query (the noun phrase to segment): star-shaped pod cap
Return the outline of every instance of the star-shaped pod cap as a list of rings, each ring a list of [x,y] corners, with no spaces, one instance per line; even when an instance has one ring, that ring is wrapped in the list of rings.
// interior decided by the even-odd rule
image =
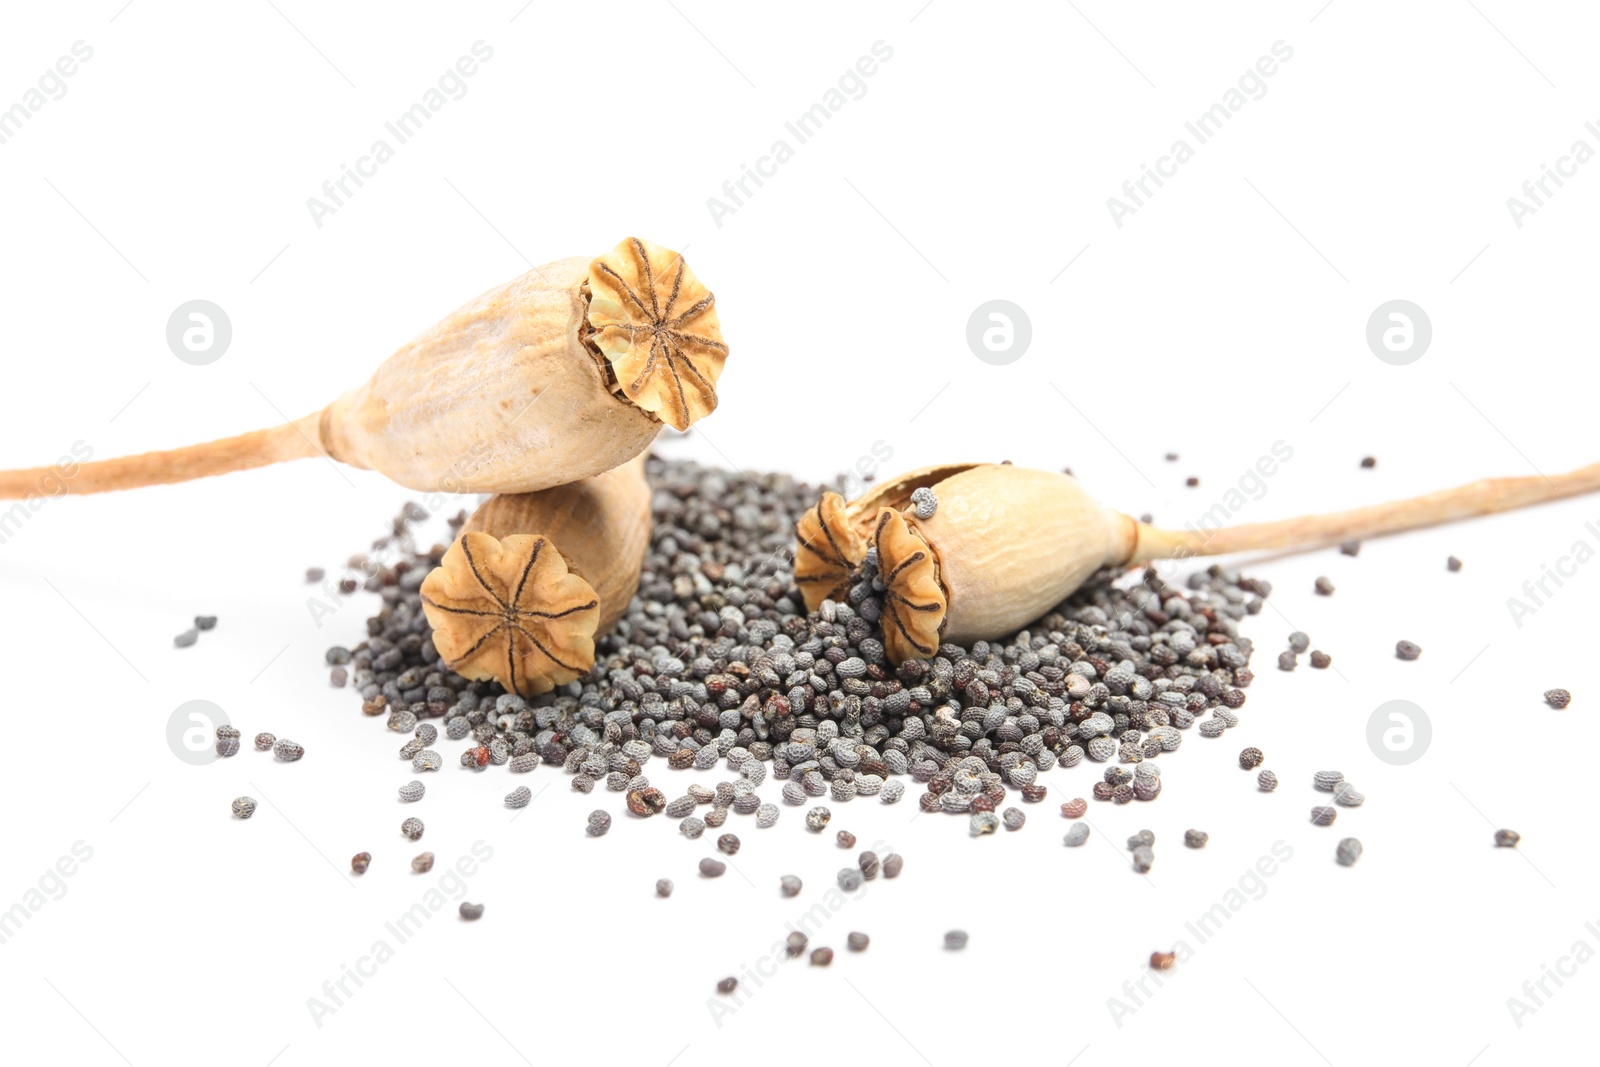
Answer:
[[[591,264],[589,275],[590,302],[587,319],[594,332],[590,339],[606,359],[620,391],[631,402],[681,431],[716,408],[716,385],[728,352],[722,337],[713,294],[701,284],[679,254],[638,238],[628,238]]]
[[[865,546],[848,521],[846,506],[841,495],[826,491],[815,507],[805,513],[796,525],[797,541],[794,564],[794,579],[802,594],[807,610],[815,612],[827,598],[843,604],[849,591],[851,575],[865,554]]]
[[[446,665],[467,679],[499,681],[507,690],[529,698],[582,677],[594,664],[594,636],[599,616],[599,600],[590,584],[570,571],[560,552],[542,535],[515,535],[502,539],[471,531],[457,539],[421,586],[424,613],[433,629],[434,644]]]
[[[891,662],[898,664],[909,658],[929,658],[937,653],[946,618],[947,597],[939,578],[938,564],[932,548],[902,512],[884,506],[879,512],[873,535],[878,557],[879,574],[884,585],[882,625],[885,650]]]

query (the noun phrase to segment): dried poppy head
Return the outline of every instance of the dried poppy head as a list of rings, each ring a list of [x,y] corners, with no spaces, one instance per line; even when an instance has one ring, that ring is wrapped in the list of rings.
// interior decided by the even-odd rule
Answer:
[[[865,550],[862,539],[848,521],[845,502],[838,493],[826,492],[815,507],[804,514],[796,525],[797,543],[794,565],[794,575],[808,611],[816,611],[826,599],[843,602],[849,590],[852,573],[862,560]]]
[[[713,296],[688,269],[681,255],[637,238],[629,238],[591,264],[588,277],[590,341],[604,356],[618,389],[631,402],[681,431],[717,407],[716,383],[729,351],[722,338]]]
[[[599,258],[578,255],[538,267],[468,302],[392,354],[366,383],[349,390],[324,409],[277,427],[183,448],[80,463],[61,491],[76,494],[169,483],[316,455],[380,472],[401,484],[422,491],[524,493],[560,486],[610,470],[644,452],[666,422],[681,431],[716,407],[716,384],[727,355],[712,297],[675,252],[630,237]],[[0,498],[28,497],[60,474],[43,469],[0,472]]]
[[[455,541],[421,586],[424,613],[433,629],[434,644],[448,668],[472,680],[496,679],[509,691],[530,698],[583,676],[594,664],[594,636],[599,616],[599,600],[590,584],[570,571],[560,552],[545,537],[521,533],[501,540],[485,533],[467,532]]]

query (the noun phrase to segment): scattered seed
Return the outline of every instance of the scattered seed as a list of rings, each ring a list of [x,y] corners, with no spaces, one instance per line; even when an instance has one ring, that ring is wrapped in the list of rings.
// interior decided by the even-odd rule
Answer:
[[[1176,963],[1176,952],[1161,952],[1157,951],[1151,953],[1150,964],[1152,969],[1163,971],[1171,970]]]
[[[1330,579],[1324,576],[1319,576],[1314,583],[1314,591],[1319,595],[1327,596],[1331,595],[1336,590]]]
[[[1358,556],[1361,546],[1361,542],[1357,540],[1342,542],[1339,547],[1342,554],[1352,557]]]
[[[1308,635],[1300,631],[1296,631],[1289,634],[1288,642],[1291,650],[1298,654],[1302,654],[1306,652],[1309,647],[1310,641]]]
[[[1199,479],[1195,476],[1191,476],[1186,479],[1185,483],[1187,487],[1193,488],[1199,486]]]
[[[366,852],[360,852],[353,856],[351,862],[351,867],[354,874],[363,874],[368,870],[372,858],[370,853]]]
[[[1544,699],[1550,706],[1556,709],[1563,709],[1567,707],[1572,699],[1569,691],[1560,688],[1548,690],[1544,694]]]
[[[806,949],[808,942],[807,935],[799,931],[791,931],[785,939],[785,952],[788,957],[793,958],[800,956]]]
[[[1371,469],[1375,467],[1377,462],[1374,456],[1366,456],[1360,460],[1360,467],[1363,469]]]
[[[218,616],[197,616],[193,619],[195,628],[200,631],[209,631],[215,628],[218,620]]]
[[[726,870],[726,863],[707,856],[699,861],[699,871],[704,877],[715,878],[722,876]]]
[[[1311,822],[1318,826],[1327,826],[1332,825],[1336,818],[1337,812],[1335,808],[1327,806],[1316,806],[1311,809]]]
[[[883,877],[887,879],[897,878],[903,869],[903,857],[896,853],[884,858],[882,862],[882,869]]]
[[[859,932],[852,932],[847,935],[847,946],[850,951],[855,952],[860,952],[865,950],[871,942],[867,934]]]
[[[1415,661],[1420,655],[1422,650],[1420,646],[1408,640],[1399,640],[1396,645],[1396,654],[1399,659],[1406,661]]]
[[[434,862],[434,854],[431,852],[424,852],[417,855],[411,862],[412,870],[416,873],[427,873],[432,869]]]
[[[861,869],[854,867],[840,869],[837,875],[837,881],[840,888],[847,892],[852,892],[862,886],[863,878]]]
[[[866,880],[874,880],[880,872],[882,866],[876,853],[869,850],[861,853],[858,858],[858,865],[862,872],[863,876]]]
[[[273,748],[274,755],[279,760],[285,762],[292,762],[297,761],[303,757],[305,751],[303,747],[290,740],[282,739],[275,742]]]
[[[730,833],[721,835],[717,840],[716,846],[719,851],[730,856],[737,854],[741,845],[740,839],[735,835]]]
[[[320,567],[310,567],[305,570],[305,580],[307,584],[314,584],[322,581],[325,575],[325,570]]]
[[[736,990],[738,983],[737,978],[729,976],[719,981],[716,986],[717,992],[724,995],[731,994]]]
[[[268,751],[273,749],[277,739],[272,733],[264,732],[257,734],[254,739],[254,746],[257,751]]]
[[[485,905],[479,903],[475,903],[462,902],[459,907],[459,913],[463,920],[474,921],[481,917],[485,909]]]
[[[1362,844],[1356,838],[1345,838],[1340,841],[1336,850],[1336,860],[1340,865],[1348,867],[1353,865],[1363,852]]]
[[[780,891],[784,897],[792,898],[800,893],[802,888],[802,880],[796,875],[782,875],[780,879]]]
[[[1062,804],[1060,810],[1063,818],[1074,819],[1081,818],[1087,811],[1087,802],[1082,798],[1076,798]]]
[[[1343,773],[1336,771],[1320,771],[1313,774],[1313,786],[1320,791],[1331,792],[1344,780]]]
[[[1283,650],[1278,657],[1278,666],[1280,670],[1287,671],[1294,671],[1297,665],[1297,659],[1295,653],[1291,650]]]
[[[810,809],[806,814],[805,819],[808,829],[814,832],[819,832],[825,828],[832,816],[829,808],[818,806]]]
[[[232,814],[238,819],[249,819],[255,812],[257,805],[253,798],[246,796],[241,796],[234,799],[231,806]]]
[[[413,817],[405,819],[401,825],[401,831],[404,836],[413,841],[420,839],[424,831],[424,823],[419,819]]]
[[[1139,873],[1147,873],[1153,865],[1154,859],[1153,849],[1146,847],[1141,847],[1134,850],[1132,858],[1134,870]]]
[[[1074,822],[1064,837],[1064,844],[1068,847],[1077,848],[1087,841],[1090,835],[1090,830],[1087,824],[1082,822]]]
[[[1127,848],[1132,851],[1142,847],[1152,846],[1155,842],[1155,834],[1146,828],[1127,838]]]
[[[857,839],[852,832],[840,830],[836,836],[836,842],[839,848],[844,849],[852,849],[856,844]]]
[[[706,828],[705,820],[695,816],[687,816],[679,823],[679,832],[684,836],[690,839],[698,839],[703,833]]]
[[[1338,784],[1334,789],[1334,799],[1336,804],[1346,807],[1360,807],[1365,801],[1365,796],[1355,789],[1350,782],[1346,781]]]
[[[597,808],[588,815],[586,826],[586,835],[593,837],[602,837],[611,829],[612,817],[608,812]]]
[[[950,930],[944,934],[944,946],[946,950],[958,951],[964,949],[968,945],[969,935],[965,930]]]
[[[1015,831],[1021,828],[1025,824],[1026,816],[1022,810],[1014,807],[1008,807],[1002,814],[1002,823],[1008,831]]]
[[[1459,572],[1462,567],[1462,560],[1452,555],[1447,558],[1447,568],[1451,573]]]
[[[193,646],[196,642],[198,638],[198,630],[194,629],[190,629],[175,636],[173,640],[174,645],[179,648],[185,648]]]
[[[667,898],[671,896],[675,887],[673,881],[662,877],[655,882],[655,890],[658,897]]]
[[[933,489],[926,487],[919,487],[910,494],[910,501],[915,507],[916,518],[924,520],[931,519],[936,512],[938,502]]]
[[[399,799],[404,802],[414,802],[421,799],[425,793],[425,785],[419,781],[413,781],[398,788]]]
[[[1206,832],[1194,829],[1188,829],[1185,834],[1185,842],[1186,846],[1192,849],[1197,849],[1204,848],[1209,840],[1209,836]]]
[[[1325,669],[1330,666],[1332,661],[1330,655],[1320,650],[1314,650],[1310,656],[1310,664],[1315,669]]]
[[[236,737],[220,737],[215,744],[215,749],[219,756],[226,758],[236,755],[240,747],[240,740]]]
[[[833,959],[834,954],[832,949],[827,947],[820,947],[812,951],[810,958],[810,964],[813,966],[820,966],[825,967],[830,965]]]
[[[1520,834],[1514,830],[1504,829],[1495,831],[1494,842],[1497,847],[1516,847],[1520,841]]]
[[[779,818],[780,810],[776,805],[768,803],[759,805],[756,812],[756,823],[758,828],[765,829],[775,825]]]
[[[1249,770],[1258,767],[1264,760],[1264,755],[1260,749],[1255,747],[1247,747],[1238,755],[1239,763],[1242,769]]]
[[[518,809],[528,806],[532,798],[532,791],[526,786],[520,786],[505,796],[504,803],[507,808]]]

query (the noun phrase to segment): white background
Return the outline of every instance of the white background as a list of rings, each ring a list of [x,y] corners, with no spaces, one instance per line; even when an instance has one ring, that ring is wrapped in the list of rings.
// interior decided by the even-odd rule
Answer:
[[[601,252],[633,232],[682,250],[715,293],[731,351],[717,413],[663,452],[825,480],[884,442],[893,468],[974,458],[1071,468],[1109,505],[1175,525],[1198,518],[1277,440],[1294,451],[1241,521],[1368,503],[1493,475],[1550,474],[1592,461],[1594,240],[1600,164],[1586,166],[1519,229],[1505,203],[1600,119],[1593,12],[1577,4],[1303,2],[1230,4],[712,3],[338,5],[103,0],[12,9],[0,40],[0,106],[10,106],[79,39],[94,55],[0,152],[6,381],[0,466],[47,464],[81,440],[102,458],[230,434],[317,409],[454,306],[542,261]],[[445,767],[415,809],[398,804],[398,740],[324,681],[323,648],[364,634],[365,595],[315,624],[300,573],[362,550],[409,494],[377,476],[309,461],[189,485],[47,503],[0,547],[8,719],[0,909],[19,903],[79,840],[94,853],[0,950],[7,1058],[15,1062],[299,1064],[390,1057],[500,1063],[797,1063],[847,1055],[945,1067],[989,1057],[1109,1065],[1135,1050],[1198,1062],[1515,1064],[1585,1049],[1600,965],[1584,964],[1518,1025],[1506,1002],[1583,942],[1600,951],[1590,776],[1593,565],[1516,625],[1505,602],[1583,539],[1600,503],[1584,499],[1365,546],[1251,563],[1278,591],[1246,628],[1260,649],[1240,728],[1169,755],[1159,802],[1090,810],[1095,838],[1063,850],[1058,803],[1089,791],[1095,768],[1055,771],[1024,832],[972,841],[964,821],[861,801],[836,807],[835,823],[904,853],[906,874],[843,905],[813,941],[839,951],[830,971],[789,963],[731,1014],[712,1015],[714,981],[757,963],[847,860],[789,809],[769,832],[735,819],[746,846],[721,882],[693,874],[711,839],[683,841],[668,820],[623,820],[600,842],[582,836],[584,814],[618,795],[577,796],[547,767],[530,784],[552,786],[518,819],[499,805],[512,777]],[[475,926],[443,913],[318,1026],[306,1005],[479,839],[494,850],[464,891],[488,909]],[[315,226],[305,204],[480,39],[494,58],[338,212]],[[1294,56],[1146,205],[1117,228],[1105,205],[1281,39]],[[819,133],[719,227],[706,205],[880,40],[894,53]],[[168,752],[164,724],[180,702],[216,701],[247,736],[268,729],[308,747],[295,766],[253,752],[197,769]],[[1427,309],[1435,340],[1412,366],[1382,364],[1363,340],[1371,310],[1398,297]],[[195,297],[226,308],[235,339],[216,364],[186,366],[165,345],[167,315]],[[969,313],[994,297],[1027,309],[1033,345],[1009,367],[980,363],[963,339]],[[1415,765],[1390,767],[1367,748],[1367,717],[1395,697],[1427,709],[1434,742]],[[1226,897],[1279,840],[1293,854],[1203,946],[1183,926]],[[1312,771],[1340,768],[1369,796],[1328,830],[1308,825]],[[1275,654],[1295,627],[1333,655],[1337,671],[1277,672]],[[1194,954],[1136,1003],[1122,987],[1180,938]],[[413,877],[398,822],[421,815],[441,867]],[[1261,746],[1284,786],[1264,796],[1234,761],[1246,743]],[[1132,874],[1121,841],[1145,825],[1158,835],[1155,870]],[[194,649],[174,650],[170,638],[202,611],[222,618]],[[1367,846],[1352,870],[1331,859],[1347,833]],[[1490,847],[1496,825],[1523,832],[1520,853]],[[227,814],[239,793],[263,802],[247,824]],[[939,949],[949,927],[972,932],[965,954]],[[1539,700],[1554,685],[1577,693],[1564,713]],[[808,883],[794,902],[775,891],[786,871]],[[848,930],[873,936],[864,956],[842,951]],[[1204,852],[1180,846],[1190,825],[1212,834]],[[1399,637],[1424,646],[1414,664],[1393,658]],[[348,877],[348,855],[375,854],[365,878]]]

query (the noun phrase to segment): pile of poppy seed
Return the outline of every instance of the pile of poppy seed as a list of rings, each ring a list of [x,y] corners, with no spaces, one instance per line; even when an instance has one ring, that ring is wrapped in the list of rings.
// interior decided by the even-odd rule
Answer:
[[[358,579],[383,602],[360,646],[328,650],[334,685],[355,687],[369,716],[385,715],[390,731],[413,736],[400,751],[420,773],[458,762],[477,771],[496,765],[524,774],[542,764],[566,769],[574,791],[615,791],[618,816],[645,817],[664,812],[692,837],[738,813],[770,827],[782,810],[760,794],[763,788],[789,806],[871,797],[894,804],[914,782],[922,810],[965,816],[974,834],[1023,825],[1021,809],[1003,810],[1013,791],[1027,804],[1047,798],[1041,772],[1084,762],[1107,765],[1092,795],[1111,804],[1155,800],[1162,790],[1157,757],[1178,750],[1189,728],[1211,738],[1236,725],[1250,680],[1251,640],[1238,632],[1241,619],[1259,612],[1269,585],[1215,565],[1171,586],[1153,569],[1129,578],[1103,573],[1033,625],[1001,641],[941,646],[936,656],[892,665],[885,656],[870,558],[844,604],[829,602],[809,616],[791,577],[796,522],[822,491],[782,474],[733,473],[652,455],[647,464],[655,523],[637,594],[615,629],[597,640],[595,668],[584,678],[531,700],[455,674],[441,662],[421,607],[419,587],[447,546],[418,549],[413,528],[427,513],[408,503],[370,553],[351,558],[344,587]],[[669,788],[673,771],[710,771],[720,763],[733,773],[731,782]],[[460,757],[448,758],[428,747],[445,739],[462,743]],[[598,837],[612,822],[603,809],[589,819],[588,832]],[[526,803],[526,788],[507,796],[507,805]],[[452,537],[466,519],[464,513],[449,521]]]

